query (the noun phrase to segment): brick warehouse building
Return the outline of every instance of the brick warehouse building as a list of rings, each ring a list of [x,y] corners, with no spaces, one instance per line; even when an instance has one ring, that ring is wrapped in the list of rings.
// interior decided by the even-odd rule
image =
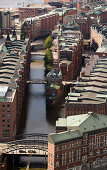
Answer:
[[[0,120],[0,141],[9,141],[13,140],[16,134],[17,124],[18,124],[19,116],[21,112],[23,101],[24,93],[26,84],[26,80],[27,82],[29,76],[30,62],[30,45],[29,41],[15,41],[17,40],[12,41],[8,40],[3,46],[2,48],[2,52],[0,55],[0,81],[0,113],[1,111]]]
[[[82,114],[87,112],[90,111],[95,112],[93,113],[103,114],[107,115],[107,104],[106,100],[107,88],[107,71],[106,67],[107,61],[107,57],[105,56],[106,57],[97,58],[95,62],[95,60],[89,61],[91,62],[87,64],[87,66],[84,71],[81,72],[81,76],[82,77],[78,78],[78,81],[74,83],[74,87],[72,87],[70,92],[66,98],[64,99],[66,100],[65,105],[66,109],[65,114],[65,116],[68,116],[78,114]],[[85,73],[86,71],[86,75]]]
[[[88,16],[87,14],[83,14],[85,15],[83,16],[80,14],[76,16],[75,19],[76,23],[80,26],[79,27],[84,39],[89,39],[90,37],[90,28],[92,24],[97,24],[97,20],[98,20],[96,16],[96,18]],[[69,15],[67,16],[65,16],[63,20],[63,23],[66,24],[71,23],[73,19],[73,16]]]
[[[92,46],[96,49],[99,47],[104,47],[104,43],[107,38],[107,26],[106,25],[96,24],[94,25],[92,25],[91,30],[91,42]]]
[[[48,13],[41,15],[33,17],[28,18],[26,19],[25,20],[22,26],[24,29],[26,33],[26,35],[32,39],[30,40],[34,40],[34,39],[44,35],[48,34],[53,30],[55,29],[60,19],[61,20],[63,21],[63,16],[69,15],[73,15],[77,13],[77,10],[75,9],[69,8],[63,7],[65,8],[58,8],[53,10]]]
[[[29,7],[25,7],[19,8],[19,21],[23,21],[25,19],[30,17],[34,17],[40,15],[42,15],[56,8],[49,5],[43,4],[36,5],[38,4],[34,5],[33,3],[33,5],[29,5]]]
[[[19,8],[19,21],[21,21],[27,18],[32,17],[39,15],[41,15],[45,13],[46,12],[48,11],[44,8],[42,7],[22,7],[24,8]]]
[[[94,1],[94,4],[90,4],[90,10],[86,11],[81,11],[84,9],[80,9],[80,12],[79,10],[76,16],[75,14],[75,20],[76,22],[79,26],[82,34],[84,38],[85,39],[89,39],[90,37],[90,28],[92,25],[93,24],[97,24],[97,22],[102,23],[102,24],[107,22],[107,16],[106,3],[102,3],[102,6],[101,4],[99,9],[99,3]],[[64,16],[63,20],[63,24],[67,24],[71,22],[72,22],[72,18],[74,18],[70,15],[66,15],[68,16]],[[79,12],[79,16],[78,14]]]
[[[22,27],[25,29],[26,33],[27,36],[28,34],[28,38],[29,36],[31,40],[35,40],[34,39],[44,35],[48,34],[54,29],[57,24],[59,20],[59,14],[55,13],[56,14],[45,14],[43,15],[30,18],[27,18],[24,23]]]
[[[58,0],[57,3],[58,1],[64,3],[68,2],[72,2],[72,0]],[[46,4],[50,2],[56,2],[56,0],[44,0],[44,4],[45,2]]]
[[[66,118],[59,118],[59,119],[56,124],[58,130],[60,130],[64,132],[54,133],[49,135],[48,138],[48,170],[60,170],[58,169],[65,170],[83,170],[87,169],[93,170],[100,167],[105,167],[106,169],[107,163],[107,116],[91,113],[86,114],[73,116],[70,116]]]
[[[79,29],[79,27],[75,22],[75,20],[73,20],[72,23],[65,25],[59,24],[59,33],[57,49],[58,54],[59,64],[62,74],[63,80],[71,80],[76,78],[79,72],[81,66],[82,58],[83,40],[82,35]]]

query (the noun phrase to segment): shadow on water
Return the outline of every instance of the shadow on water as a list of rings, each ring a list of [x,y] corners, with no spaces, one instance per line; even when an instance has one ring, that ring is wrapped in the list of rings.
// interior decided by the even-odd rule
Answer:
[[[27,115],[28,107],[27,108],[29,101],[29,88],[30,87],[26,86],[24,98],[23,103],[22,110],[19,120],[17,131],[17,135],[19,135],[20,133],[20,135],[24,133],[24,130],[26,126]]]
[[[46,113],[47,111],[46,117],[48,122],[55,127],[56,125],[56,119],[57,121],[59,117],[64,117],[65,110],[64,103],[64,99],[62,99],[56,108],[52,109],[54,108],[47,108]]]

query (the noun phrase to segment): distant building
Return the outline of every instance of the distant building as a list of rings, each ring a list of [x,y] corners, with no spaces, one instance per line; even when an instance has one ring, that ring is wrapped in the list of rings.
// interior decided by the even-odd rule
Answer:
[[[78,24],[75,23],[75,20],[73,20],[72,23],[64,25],[63,24],[59,24],[59,28],[58,45],[57,47],[59,63],[62,74],[63,80],[68,81],[73,79],[76,78],[79,72],[79,70],[81,66],[82,58],[83,40],[81,32],[80,32]]]
[[[68,2],[72,2],[74,0],[44,0],[44,3],[56,2],[60,2],[64,3]]]
[[[90,28],[92,24],[96,24],[97,22],[97,18],[88,16],[87,13],[84,13],[84,16],[80,15],[79,15],[75,17],[75,21],[79,26],[79,27],[84,39],[89,39],[90,37]],[[70,24],[72,22],[73,18],[73,16],[69,15],[67,16],[65,16],[63,20],[64,25],[65,24],[69,24],[68,23]]]
[[[24,22],[22,26],[22,27],[25,31],[27,36],[32,40],[41,36],[49,34],[55,27],[57,24],[59,20],[59,15],[57,13],[53,14],[49,13],[50,14],[39,15],[41,16],[36,16],[31,18],[27,18]]]
[[[47,8],[40,6],[42,7],[35,7],[31,6],[33,7],[27,7],[19,8],[19,21],[24,21],[24,19],[31,17],[36,17],[34,16],[42,15],[47,12],[48,12]]]
[[[58,69],[60,68],[53,68],[47,75],[47,83],[48,85],[52,84],[62,86],[62,74],[60,70]]]
[[[107,28],[106,24],[104,25],[98,24],[94,24],[93,26],[92,24],[91,31],[91,43],[95,50],[99,47],[103,47],[101,48],[106,47],[107,47],[107,40],[106,42],[107,38]]]
[[[47,103],[48,107],[49,105],[53,106],[52,105],[54,106],[59,103],[61,99],[63,94],[62,78],[62,74],[60,70],[58,69],[60,68],[53,68],[47,75],[47,80],[46,93]]]
[[[95,114],[91,112],[90,112],[86,114],[71,116],[66,117],[68,118],[59,118],[57,122],[56,123],[56,129],[58,133],[49,134],[48,139],[48,169],[51,170],[60,170],[58,169],[65,170],[86,170],[84,169],[94,170],[97,168],[107,168],[107,116],[103,115]]]
[[[1,15],[0,22],[0,28],[2,29],[2,33],[8,33],[6,32],[11,31],[12,27],[13,29],[15,25],[15,21],[13,17],[12,17],[14,12],[9,11],[4,9],[0,10],[0,17]]]

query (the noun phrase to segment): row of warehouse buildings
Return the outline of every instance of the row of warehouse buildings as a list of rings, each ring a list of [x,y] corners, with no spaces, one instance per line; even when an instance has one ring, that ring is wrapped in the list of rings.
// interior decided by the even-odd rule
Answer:
[[[24,95],[26,83],[28,79],[29,75],[30,63],[30,44],[28,40],[24,41],[12,39],[12,42],[8,37],[5,43],[2,45],[0,55],[0,114],[0,141],[10,141],[14,139],[15,138],[18,122],[22,108]]]
[[[66,58],[66,64],[70,69],[70,61],[73,66],[70,70],[64,68],[61,70],[62,74],[62,79],[71,86],[70,91],[65,99],[65,113],[64,118],[59,118],[56,122],[56,133],[49,134],[48,141],[48,170],[82,170],[107,169],[107,87],[106,83],[107,65],[107,53],[106,24],[107,20],[101,21],[99,17],[99,13],[96,18],[90,18],[91,23],[87,29],[82,29],[88,22],[90,16],[81,16],[70,17],[66,16],[63,20],[65,24],[59,25],[58,49],[58,54],[59,64],[61,67],[61,59],[64,63],[64,58]],[[83,44],[80,49],[79,46],[80,42],[83,43],[83,38],[89,39],[89,33],[91,40],[90,42],[94,49],[96,51],[94,55],[90,55],[90,58],[87,58],[87,63],[84,68],[80,71],[80,76],[78,77],[76,72],[79,68],[80,63],[82,63],[82,58],[81,51],[83,48]],[[72,71],[74,71],[74,75],[71,79]],[[78,33],[80,33],[81,38],[77,37]],[[76,34],[76,37],[71,34],[73,30],[73,35]],[[69,76],[65,78],[68,72]],[[82,22],[79,21],[79,17],[80,17]],[[74,79],[76,81],[69,82]],[[67,23],[66,17],[69,21]],[[83,36],[81,35],[83,30]],[[79,49],[76,52],[75,49]],[[75,79],[77,76],[77,80]]]

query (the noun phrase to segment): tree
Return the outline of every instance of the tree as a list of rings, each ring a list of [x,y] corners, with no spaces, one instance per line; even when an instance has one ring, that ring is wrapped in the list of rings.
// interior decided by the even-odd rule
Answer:
[[[45,69],[46,67],[45,73],[47,74],[52,68],[53,63],[53,59],[52,50],[51,49],[47,49],[45,54],[44,61]]]
[[[52,37],[50,35],[46,38],[44,46],[45,50],[46,49],[51,47],[52,45]]]
[[[51,49],[47,49],[45,53],[44,62],[45,62],[45,66],[49,64],[51,67],[53,65],[53,61],[52,50]]]

